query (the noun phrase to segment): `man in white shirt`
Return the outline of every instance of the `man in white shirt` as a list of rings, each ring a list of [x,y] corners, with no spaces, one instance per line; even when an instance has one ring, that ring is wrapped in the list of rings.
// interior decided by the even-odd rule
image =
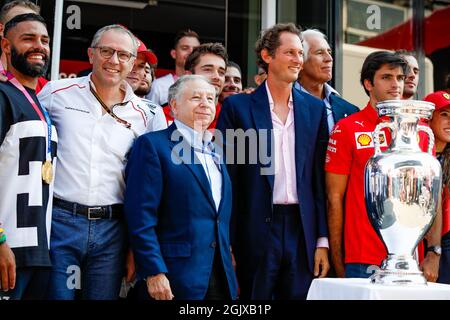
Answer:
[[[59,165],[56,171],[51,242],[52,273],[49,291],[49,299],[75,299],[75,289],[81,289],[82,299],[117,299],[124,270],[124,262],[126,243],[123,215],[124,170],[127,159],[127,155],[133,142],[139,135],[157,128],[165,127],[163,123],[158,124],[149,110],[135,94],[125,79],[132,69],[137,51],[137,41],[129,31],[118,25],[109,25],[97,31],[88,50],[89,59],[93,67],[92,73],[85,77],[52,81],[45,86],[38,96],[41,103],[48,110],[59,133]]]
[[[194,30],[180,30],[176,36],[174,42],[174,46],[170,53],[171,57],[175,60],[175,74],[170,73],[164,76],[159,78],[154,81],[150,92],[147,96],[147,99],[163,107],[167,105],[168,101],[168,92],[169,88],[177,79],[179,77],[185,74],[185,65],[186,59],[190,54],[194,48],[200,45],[198,34]]]

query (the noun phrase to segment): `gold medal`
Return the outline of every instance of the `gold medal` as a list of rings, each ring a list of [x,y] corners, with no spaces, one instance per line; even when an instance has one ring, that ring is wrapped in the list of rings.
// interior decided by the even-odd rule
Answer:
[[[53,178],[53,169],[51,161],[48,160],[44,162],[42,166],[42,177],[43,181],[49,184],[52,182]]]

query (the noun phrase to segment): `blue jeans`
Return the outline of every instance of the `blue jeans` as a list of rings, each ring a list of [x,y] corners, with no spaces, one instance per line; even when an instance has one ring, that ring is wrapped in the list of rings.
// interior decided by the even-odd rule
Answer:
[[[350,264],[345,264],[345,277],[348,278],[369,278],[372,274],[372,272],[378,267],[368,264],[348,263]]]
[[[22,268],[16,268],[16,279],[15,288],[6,292],[0,289],[0,304],[2,300],[42,300],[46,298],[46,292],[48,285],[51,268],[49,267],[24,267]]]
[[[437,282],[439,283],[450,284],[450,232],[448,232],[442,237],[441,241],[442,253],[440,259],[439,274]]]
[[[81,289],[81,298],[88,300],[113,300],[118,299],[121,283],[125,268],[125,222],[114,219],[89,220],[84,216],[54,206],[53,210],[51,240],[50,245],[50,253],[53,264],[49,288],[48,298],[59,300],[75,300],[75,289]]]

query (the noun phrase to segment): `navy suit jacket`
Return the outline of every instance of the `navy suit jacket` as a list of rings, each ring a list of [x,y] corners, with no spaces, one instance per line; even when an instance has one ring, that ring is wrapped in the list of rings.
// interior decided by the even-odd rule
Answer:
[[[212,268],[215,250],[220,250],[222,260],[231,296],[234,300],[237,296],[237,282],[231,260],[229,232],[229,225],[231,213],[231,183],[225,165],[221,165],[222,183],[222,194],[220,208],[216,210],[208,179],[202,166],[189,144],[176,129],[176,125],[172,124],[169,128],[140,136],[133,146],[126,170],[126,187],[124,205],[131,244],[134,252],[138,276],[143,278],[160,273],[166,273],[175,299],[199,300],[204,298],[207,291]]]
[[[329,99],[335,125],[338,121],[356,112],[361,111],[358,107],[350,103],[335,93],[331,93]],[[294,87],[303,94],[306,94],[300,87],[299,82],[295,82]],[[328,128],[328,121],[327,124],[328,133],[332,128]],[[310,95],[320,101],[317,97]]]
[[[294,107],[296,179],[302,226],[305,237],[306,247],[309,269],[313,272],[314,256],[318,237],[328,237],[324,191],[324,162],[329,133],[326,129],[326,114],[323,102],[293,88],[292,92]],[[264,147],[263,142],[268,144],[267,150],[270,157],[273,142],[269,133],[266,140],[263,136],[258,142],[247,142],[245,153],[246,164],[229,164],[232,159],[226,159],[233,186],[233,214],[232,243],[237,265],[237,275],[241,282],[241,276],[247,280],[252,277],[258,266],[258,262],[264,253],[272,220],[273,208],[273,200],[274,174],[262,175],[260,169],[275,165],[273,160],[268,164],[260,156],[254,165],[247,160],[251,157],[249,149],[256,144],[259,154]],[[239,155],[243,150],[236,150],[238,145],[226,138],[226,129],[265,129],[269,130],[273,129],[272,121],[266,88],[263,83],[251,94],[240,94],[228,97],[224,102],[217,124],[216,128],[222,132],[226,147],[224,155],[229,155],[231,150]]]
[[[361,110],[356,106],[350,103],[339,96],[335,94],[331,94],[329,99],[332,110],[335,125],[339,120],[340,120],[350,115],[359,111]]]

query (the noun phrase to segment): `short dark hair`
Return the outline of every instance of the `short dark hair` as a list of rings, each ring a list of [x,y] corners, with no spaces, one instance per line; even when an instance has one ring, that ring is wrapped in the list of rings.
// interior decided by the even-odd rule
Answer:
[[[391,68],[400,67],[406,76],[408,65],[406,61],[401,57],[401,55],[394,52],[384,51],[377,51],[368,55],[365,60],[362,67],[361,71],[360,82],[364,89],[367,95],[369,96],[369,91],[365,88],[364,83],[365,80],[369,80],[371,84],[373,84],[375,72],[380,69],[383,65],[388,64]]]
[[[205,43],[193,49],[191,53],[187,58],[185,64],[185,69],[193,73],[195,68],[198,64],[201,57],[206,54],[212,54],[221,57],[224,61],[226,66],[228,63],[228,55],[226,50],[224,46],[220,43],[216,42],[217,43]]]
[[[241,69],[239,65],[233,61],[229,60],[227,64],[227,68],[229,67],[233,67],[237,69],[242,76],[242,72]]]
[[[255,45],[255,50],[257,59],[256,62],[258,66],[264,69],[267,74],[268,70],[268,64],[262,59],[261,52],[263,49],[267,50],[270,56],[274,57],[276,49],[280,46],[280,34],[283,32],[287,32],[292,33],[299,36],[301,40],[301,29],[292,23],[279,23],[266,30],[262,33],[260,37],[257,41]]]
[[[185,29],[187,30],[182,30],[178,31],[176,35],[174,40],[174,44],[173,48],[176,48],[180,40],[185,37],[191,37],[196,38],[200,43],[200,39],[198,33],[190,29]]]
[[[17,26],[19,23],[27,21],[37,21],[41,23],[45,26],[47,26],[43,17],[37,14],[31,13],[26,13],[28,14],[24,14],[18,15],[16,16],[6,23],[5,27],[4,28],[4,36],[6,37],[7,33],[13,28]]]
[[[30,1],[26,0],[15,0],[4,5],[0,10],[0,23],[4,24],[6,23],[5,19],[10,10],[17,6],[21,7],[28,8],[34,11],[38,14],[40,13],[40,7]]]

